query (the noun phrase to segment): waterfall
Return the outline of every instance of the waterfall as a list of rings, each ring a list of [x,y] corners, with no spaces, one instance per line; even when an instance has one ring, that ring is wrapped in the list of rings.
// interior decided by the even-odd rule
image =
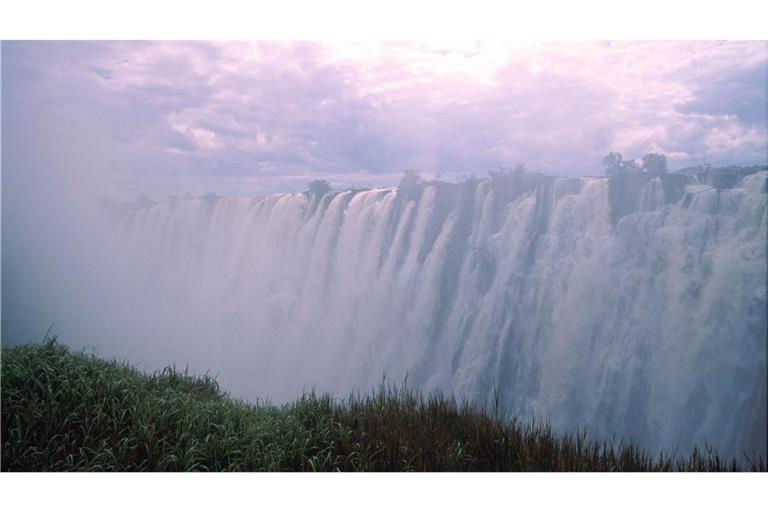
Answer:
[[[674,175],[646,179],[558,178],[525,173],[495,174],[490,179],[451,184],[434,181],[405,187],[331,192],[321,197],[301,193],[251,197],[182,198],[134,207],[121,214],[112,242],[122,248],[114,272],[122,290],[110,302],[129,322],[119,323],[119,331],[146,340],[156,361],[188,361],[191,367],[211,370],[237,398],[288,400],[310,387],[344,396],[353,391],[367,392],[385,379],[427,391],[439,390],[485,404],[497,393],[506,415],[549,420],[557,432],[586,428],[591,435],[635,439],[651,450],[682,451],[707,443],[727,454],[766,453],[766,184],[768,172],[750,174],[728,189]]]

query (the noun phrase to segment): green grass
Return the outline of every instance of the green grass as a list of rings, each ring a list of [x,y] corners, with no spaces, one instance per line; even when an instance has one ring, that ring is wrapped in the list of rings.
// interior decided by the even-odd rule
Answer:
[[[547,425],[498,421],[481,409],[438,395],[427,397],[405,389],[384,385],[373,395],[339,400],[310,393],[285,406],[237,401],[221,391],[212,377],[194,377],[170,368],[149,376],[127,365],[70,350],[53,339],[38,345],[26,345],[2,349],[2,471],[671,471],[695,471],[766,470],[762,460],[741,465],[734,460],[725,460],[710,450],[696,451],[685,457],[651,456],[632,443],[619,446],[588,440],[583,433],[563,436],[554,435]]]

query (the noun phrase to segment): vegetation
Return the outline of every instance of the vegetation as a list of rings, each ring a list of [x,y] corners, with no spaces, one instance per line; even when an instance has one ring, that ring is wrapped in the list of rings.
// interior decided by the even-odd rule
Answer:
[[[403,176],[399,184],[399,188],[406,189],[416,187],[422,182],[421,177],[417,170],[409,169],[404,171]]]
[[[668,173],[668,171],[666,155],[657,153],[649,153],[643,156],[641,169],[642,169],[651,174],[656,176]]]
[[[665,154],[649,153],[642,157],[642,164],[638,164],[634,159],[630,160],[624,160],[621,153],[614,152],[610,152],[607,156],[603,158],[602,162],[605,167],[605,173],[609,176],[614,176],[626,173],[635,172],[643,172],[653,176],[660,176],[667,173],[667,160]]]
[[[501,422],[483,410],[437,395],[426,398],[418,393],[384,385],[371,396],[338,400],[309,393],[289,405],[247,404],[221,392],[214,378],[194,377],[170,368],[149,376],[125,364],[71,351],[53,339],[41,344],[2,348],[2,471],[508,471],[686,471],[765,470],[762,459],[743,466],[723,459],[711,450],[693,452],[689,457],[650,456],[632,443],[619,446],[588,441],[585,435],[557,436],[544,424],[523,425],[517,421]]]
[[[304,192],[305,195],[311,198],[322,198],[326,194],[332,190],[330,183],[325,180],[315,180],[309,183],[307,191]]]

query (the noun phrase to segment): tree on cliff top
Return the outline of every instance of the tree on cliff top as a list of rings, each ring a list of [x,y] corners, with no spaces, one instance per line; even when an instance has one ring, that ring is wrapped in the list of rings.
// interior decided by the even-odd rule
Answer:
[[[634,159],[630,160],[624,160],[620,152],[610,152],[602,161],[605,168],[605,175],[612,176],[629,172],[646,172],[654,176],[659,176],[667,172],[667,163],[665,154],[655,153],[648,153],[642,157],[642,164],[638,164]]]
[[[327,193],[331,191],[331,187],[328,181],[324,180],[315,180],[308,184],[308,190],[304,193],[311,198],[314,197],[323,197]]]
[[[659,176],[663,174],[667,173],[667,160],[665,154],[655,153],[648,153],[642,157],[642,169],[647,172],[655,176]]]

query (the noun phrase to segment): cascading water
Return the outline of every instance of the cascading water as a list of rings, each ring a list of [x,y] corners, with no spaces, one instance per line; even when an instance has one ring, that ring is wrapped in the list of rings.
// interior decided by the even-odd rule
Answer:
[[[192,368],[212,369],[226,389],[243,398],[289,399],[312,387],[344,396],[354,390],[366,392],[386,378],[428,391],[438,389],[485,403],[497,392],[507,415],[548,419],[558,432],[587,428],[590,434],[636,439],[649,449],[682,450],[707,443],[726,453],[766,453],[766,172],[758,172],[725,189],[673,175],[633,183],[630,179],[556,178],[514,172],[458,184],[434,182],[399,188],[339,192],[322,195],[288,194],[254,198],[214,197],[178,199],[134,208],[120,216],[116,239],[122,241],[122,262],[115,271],[123,291],[111,300],[134,322],[132,335],[152,340],[155,359],[188,362]]]

